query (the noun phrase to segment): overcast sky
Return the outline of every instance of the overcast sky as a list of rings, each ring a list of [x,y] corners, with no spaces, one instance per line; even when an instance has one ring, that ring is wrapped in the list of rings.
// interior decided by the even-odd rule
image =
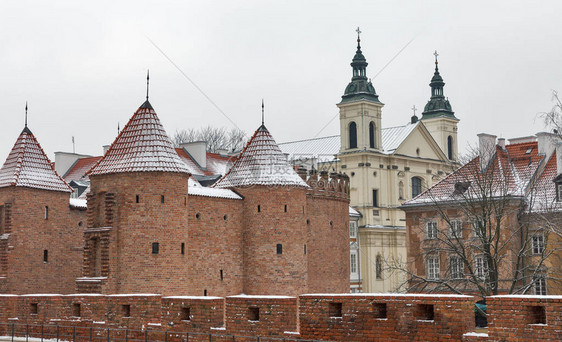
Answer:
[[[459,120],[460,151],[475,142],[477,133],[485,132],[508,138],[533,134],[545,129],[536,114],[552,107],[551,90],[562,90],[562,1],[253,1],[61,1],[2,0],[0,8],[0,95],[3,100],[0,153],[0,159],[4,160],[23,127],[25,101],[29,101],[29,126],[51,159],[56,151],[72,151],[72,135],[76,140],[76,153],[100,155],[103,145],[111,143],[116,135],[118,122],[123,126],[144,100],[146,69],[151,73],[150,100],[169,135],[179,129],[209,125],[231,127],[231,123],[150,43],[149,38],[241,128],[251,135],[260,124],[261,98],[265,99],[266,125],[278,142],[312,138],[339,113],[336,106],[351,76],[350,63],[356,48],[356,27],[361,26],[363,51],[369,63],[367,74],[372,78],[412,39],[411,44],[372,81],[383,104],[383,127],[406,124],[412,114],[411,107],[423,108],[430,96],[429,82],[433,73],[433,50],[439,51],[440,70],[446,84],[444,90]],[[318,136],[339,134],[339,121],[336,117]]]

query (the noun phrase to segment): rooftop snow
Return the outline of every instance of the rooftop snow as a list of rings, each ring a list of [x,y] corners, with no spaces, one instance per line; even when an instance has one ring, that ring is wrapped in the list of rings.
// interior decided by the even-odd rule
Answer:
[[[87,173],[90,175],[95,175],[128,172],[138,172],[161,171],[166,172],[189,173],[189,171],[185,164],[180,159],[153,108],[147,100],[134,114],[115,140],[101,160]]]
[[[73,191],[69,186],[56,172],[52,164],[31,131],[26,126],[17,139],[15,144],[0,171],[0,187],[17,186],[48,190],[67,192]]]
[[[71,207],[80,208],[87,208],[87,200],[85,199],[74,198],[70,198],[69,203]]]
[[[294,170],[265,126],[261,125],[251,138],[230,169],[213,187],[220,188],[224,188],[241,187],[255,185],[278,186],[291,186],[308,188],[308,186]]]
[[[332,136],[289,142],[278,144],[283,153],[287,155],[289,160],[295,160],[317,158],[319,162],[333,161],[340,150],[341,142],[339,134]],[[414,124],[409,123],[402,126],[383,128],[381,131],[381,137],[384,154],[392,154],[418,125],[418,123]]]
[[[188,194],[191,195],[209,197],[221,198],[230,199],[236,199],[238,200],[243,198],[237,194],[233,191],[228,189],[224,189],[204,187],[194,182],[189,184],[188,189]]]

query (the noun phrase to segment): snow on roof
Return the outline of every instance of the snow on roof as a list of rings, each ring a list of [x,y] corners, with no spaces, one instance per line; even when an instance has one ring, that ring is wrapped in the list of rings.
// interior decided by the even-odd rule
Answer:
[[[67,192],[73,191],[68,184],[57,174],[52,164],[33,134],[26,126],[19,136],[5,162],[0,170],[0,187],[17,186],[48,190]]]
[[[83,199],[75,198],[70,198],[69,201],[69,203],[71,207],[87,209],[87,200]]]
[[[309,187],[294,170],[265,126],[261,125],[251,138],[230,169],[213,187],[220,188],[225,188],[249,186],[254,185]]]
[[[470,197],[475,198],[479,197],[478,190],[472,190],[478,188],[478,184],[490,181],[489,177],[493,177],[494,188],[490,190],[484,190],[499,196],[512,196],[519,197],[532,196],[533,210],[546,206],[556,205],[556,198],[555,185],[553,181],[557,174],[556,165],[556,152],[552,155],[548,161],[545,160],[546,156],[538,154],[538,143],[534,141],[527,141],[519,143],[506,145],[505,150],[497,146],[493,158],[485,171],[481,173],[480,158],[476,157],[439,182],[416,197],[403,203],[403,207],[422,205],[439,201],[456,201],[461,198],[458,194],[459,186],[468,187],[462,191],[472,191],[473,193]],[[474,182],[475,186],[471,186]]]
[[[562,295],[516,295],[512,294],[510,295],[495,295],[490,297],[493,298],[509,298],[530,299],[535,299],[550,300],[548,299],[560,300],[562,299]]]
[[[217,175],[224,175],[228,171],[229,167],[232,163],[231,160],[234,159],[233,157],[225,156],[215,153],[207,152],[206,155],[207,160],[207,164],[205,169],[201,168],[186,151],[182,148],[177,148],[175,149],[181,161],[185,163],[189,171],[193,175],[204,175],[208,176]]]
[[[349,215],[352,216],[361,216],[361,215],[358,211],[353,208],[354,207],[349,206]]]
[[[69,183],[72,181],[88,181],[89,179],[88,175],[86,174],[95,164],[101,160],[102,156],[96,156],[94,157],[86,157],[78,159],[71,167],[66,173],[63,177]]]
[[[293,160],[317,158],[319,162],[331,161],[335,159],[334,155],[339,154],[341,143],[339,134],[332,136],[281,143],[279,145],[283,153],[287,154],[289,160]],[[409,123],[405,125],[401,126],[382,128],[381,133],[382,147],[382,153],[387,154],[392,154],[402,143],[417,126],[419,122],[413,124]]]
[[[243,198],[233,191],[228,189],[213,188],[201,186],[197,181],[193,181],[189,183],[188,190],[188,194],[191,195],[209,197],[230,199],[234,199],[239,200]]]
[[[176,152],[170,139],[166,133],[155,111],[147,100],[134,114],[115,140],[101,160],[89,171],[89,175],[94,175],[129,172],[138,172],[161,171],[166,172],[189,173],[189,170],[181,160]]]

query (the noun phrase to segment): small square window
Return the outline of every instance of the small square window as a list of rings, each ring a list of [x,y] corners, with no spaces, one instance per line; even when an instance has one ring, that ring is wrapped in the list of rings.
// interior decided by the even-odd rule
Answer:
[[[387,317],[387,304],[385,303],[374,303],[373,306],[373,310],[375,318],[380,319],[386,319]]]
[[[341,318],[342,316],[342,303],[336,303],[332,302],[334,303],[329,303],[329,316],[332,317],[337,318]]]
[[[416,307],[415,313],[414,314],[416,319],[419,320],[434,320],[434,305],[430,304],[418,304]]]
[[[181,310],[180,314],[181,320],[188,321],[190,321],[191,320],[190,307],[182,307]]]
[[[81,304],[79,303],[73,303],[72,306],[72,312],[74,317],[81,317]]]
[[[251,321],[259,321],[260,319],[260,311],[258,307],[249,307],[248,310],[248,320]]]
[[[31,303],[30,306],[30,314],[33,315],[37,315],[38,313],[38,303]]]
[[[544,306],[527,306],[527,315],[526,315],[528,322],[528,324],[547,324],[546,319],[546,311]]]
[[[159,243],[157,242],[153,242],[152,245],[152,254],[159,254]]]

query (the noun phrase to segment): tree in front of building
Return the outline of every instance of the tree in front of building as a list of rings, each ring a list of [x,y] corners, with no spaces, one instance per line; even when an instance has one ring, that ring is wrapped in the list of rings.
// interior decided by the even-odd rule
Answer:
[[[207,152],[211,152],[215,153],[221,150],[229,152],[234,152],[241,151],[245,144],[247,139],[246,133],[238,128],[233,128],[229,130],[223,127],[218,127],[206,126],[199,129],[190,128],[188,129],[177,130],[172,139],[176,147],[179,147],[181,144],[198,141],[205,141],[207,144]]]

